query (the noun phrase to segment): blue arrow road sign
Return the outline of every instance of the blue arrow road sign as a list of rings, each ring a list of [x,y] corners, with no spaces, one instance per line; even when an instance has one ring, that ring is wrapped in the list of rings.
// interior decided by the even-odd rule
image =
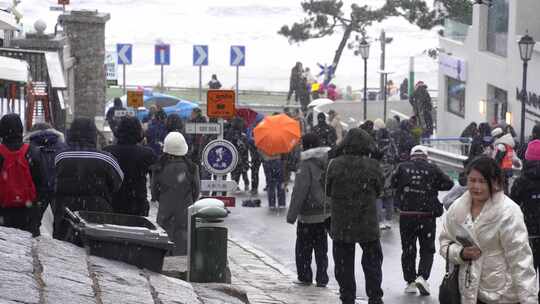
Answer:
[[[231,46],[230,59],[230,65],[233,66],[245,66],[245,46]]]
[[[170,65],[170,45],[168,44],[157,44],[159,45],[155,45],[155,65]]]
[[[132,50],[133,48],[132,44],[117,44],[117,62],[118,64],[127,65],[131,65],[132,63]]]
[[[206,45],[194,45],[193,48],[193,65],[196,66],[207,66],[208,64],[208,46]]]

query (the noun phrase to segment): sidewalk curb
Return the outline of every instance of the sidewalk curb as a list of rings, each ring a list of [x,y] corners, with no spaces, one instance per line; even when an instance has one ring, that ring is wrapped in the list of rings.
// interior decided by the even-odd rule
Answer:
[[[229,237],[229,241],[247,252],[255,256],[262,262],[266,265],[272,268],[283,275],[289,277],[292,281],[296,277],[295,273],[288,269],[282,264],[278,261],[260,250],[255,248],[246,241],[242,241],[238,239]]]

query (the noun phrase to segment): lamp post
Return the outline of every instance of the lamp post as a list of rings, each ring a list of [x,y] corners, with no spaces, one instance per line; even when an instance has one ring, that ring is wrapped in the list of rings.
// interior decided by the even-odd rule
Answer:
[[[518,41],[520,56],[523,62],[523,80],[521,96],[521,126],[520,143],[522,146],[525,142],[525,119],[527,95],[527,77],[528,61],[531,60],[535,44],[536,43],[532,37],[527,34]]]
[[[364,79],[363,100],[363,120],[366,121],[367,119],[367,61],[369,57],[370,45],[367,41],[365,36],[362,37],[361,42],[358,35],[355,39],[358,45],[349,44],[349,49],[357,48],[354,52],[356,56],[360,55],[364,61]]]

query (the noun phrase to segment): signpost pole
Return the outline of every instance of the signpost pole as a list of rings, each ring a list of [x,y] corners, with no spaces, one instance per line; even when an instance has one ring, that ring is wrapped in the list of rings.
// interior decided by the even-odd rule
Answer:
[[[161,64],[161,80],[160,84],[161,88],[161,92],[164,92],[164,66],[165,65]]]
[[[203,101],[202,100],[202,65],[199,65],[199,102]]]
[[[123,66],[123,91],[125,95],[127,91],[126,86],[126,64],[121,65]]]
[[[239,65],[237,65],[236,68],[236,96],[235,105],[238,106],[239,106]]]
[[[224,119],[219,117],[218,122],[220,126],[220,134],[218,135],[218,139],[221,140],[225,139],[224,138]],[[221,175],[217,177],[218,180],[222,180],[225,181],[226,179],[226,175]],[[223,192],[219,195],[223,196],[227,196],[227,193],[225,192]]]

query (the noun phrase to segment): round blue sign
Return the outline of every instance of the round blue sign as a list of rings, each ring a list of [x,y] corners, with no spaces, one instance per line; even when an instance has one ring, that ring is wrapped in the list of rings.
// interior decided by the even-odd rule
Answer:
[[[214,140],[209,143],[203,150],[203,164],[207,170],[214,174],[219,175],[224,175],[229,173],[235,169],[237,165],[238,159],[238,154],[236,149],[233,144],[228,141],[224,140]]]

